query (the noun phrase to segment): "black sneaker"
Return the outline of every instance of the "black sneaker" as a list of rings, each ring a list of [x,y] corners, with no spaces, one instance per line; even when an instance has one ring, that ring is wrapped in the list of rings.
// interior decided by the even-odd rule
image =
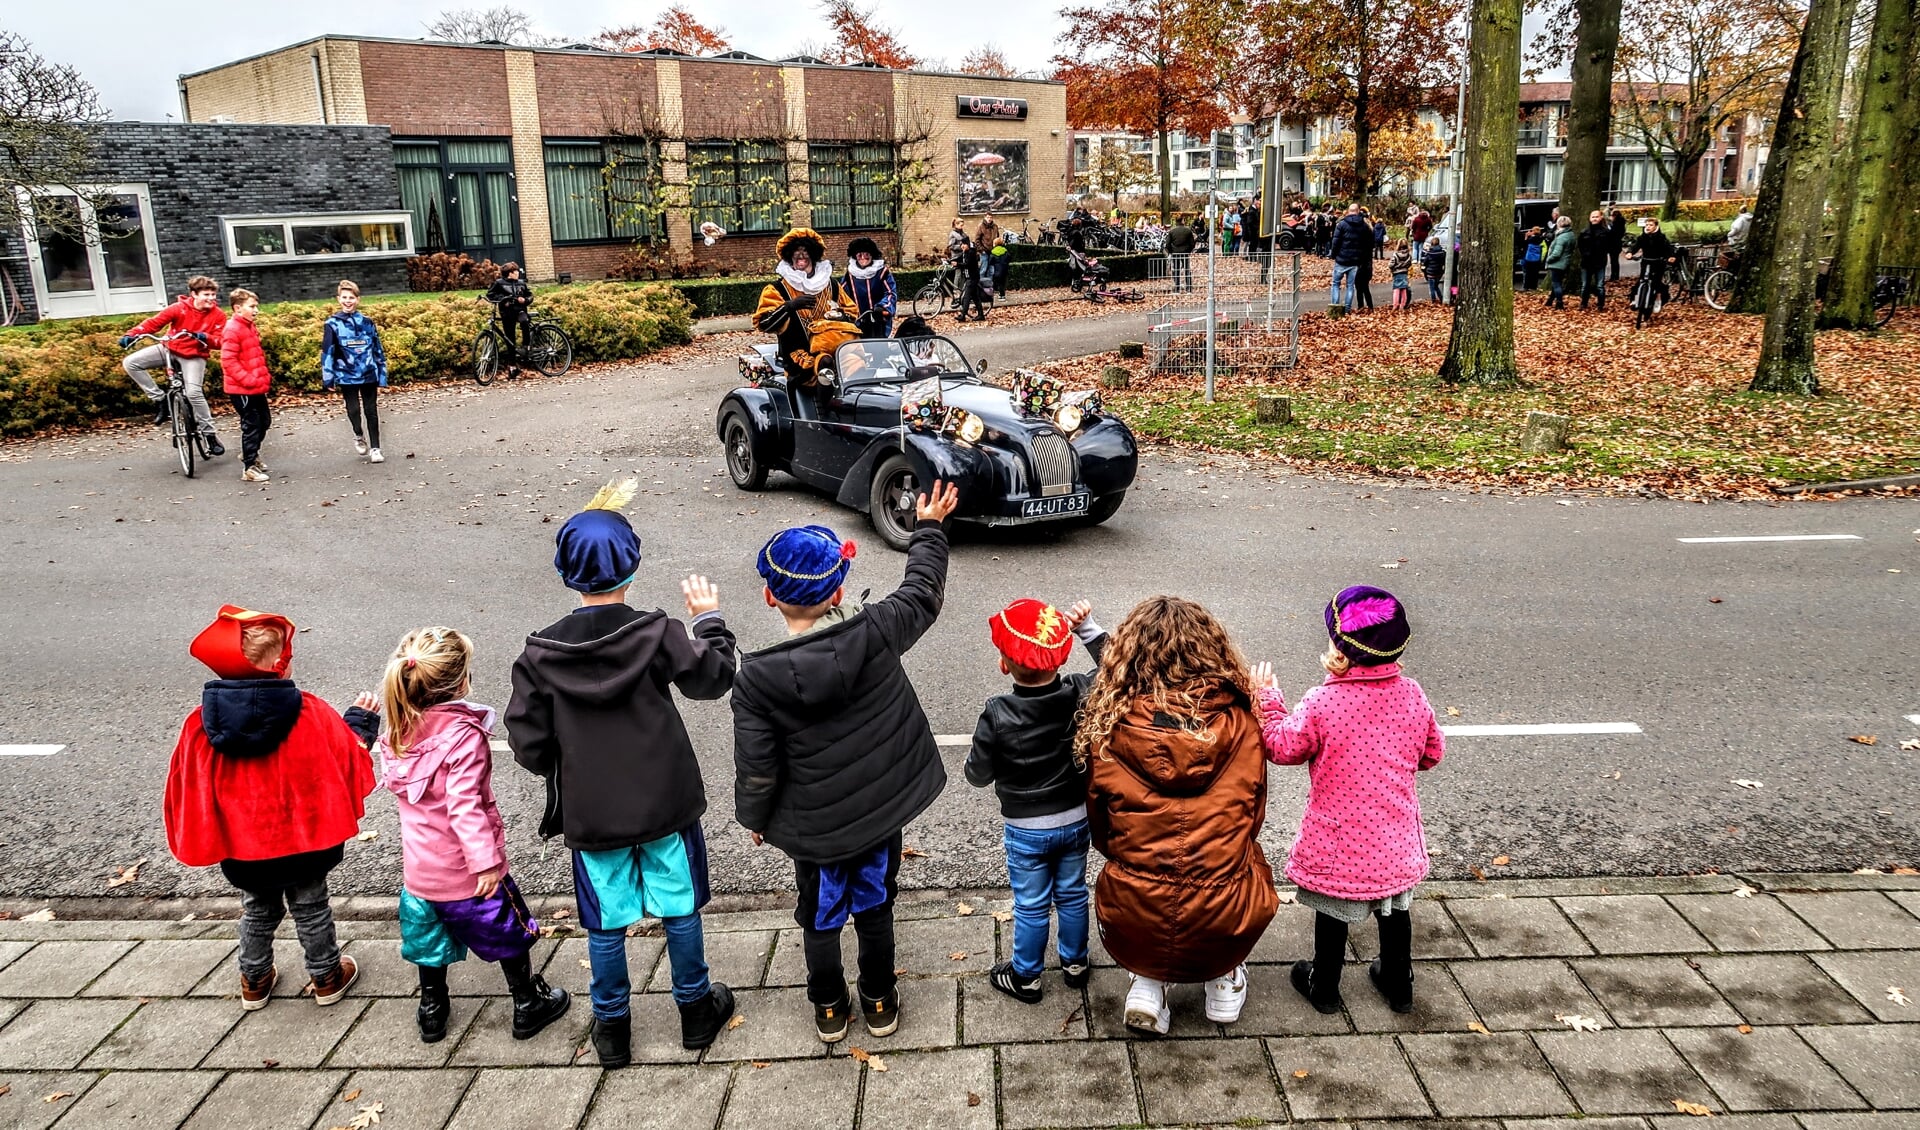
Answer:
[[[1084,989],[1090,981],[1091,967],[1089,962],[1082,962],[1063,965],[1062,970],[1066,986],[1070,989],[1077,990]]]
[[[845,1038],[848,1031],[850,1014],[852,1010],[851,1002],[844,993],[839,1001],[825,1005],[814,1003],[814,1009],[817,1033],[823,1043],[835,1043]]]
[[[860,1005],[864,1022],[871,1036],[882,1037],[891,1035],[899,1026],[899,1004],[897,988],[878,998],[868,998],[863,991],[860,995]]]
[[[1024,980],[1014,969],[1011,960],[998,963],[990,970],[989,981],[992,988],[1024,1004],[1039,1004],[1043,998],[1042,980],[1038,976]]]
[[[158,426],[167,424],[171,418],[170,401],[165,398],[154,401],[155,409],[153,424]]]
[[[224,455],[226,450],[214,433],[208,432],[203,435],[203,441],[207,457],[211,458]]]

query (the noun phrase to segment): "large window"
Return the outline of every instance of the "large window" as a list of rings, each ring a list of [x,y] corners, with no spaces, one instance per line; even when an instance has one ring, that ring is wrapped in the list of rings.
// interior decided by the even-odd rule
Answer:
[[[411,213],[413,237],[420,252],[446,250],[500,263],[520,258],[517,199],[510,141],[485,138],[449,138],[445,139],[403,139],[393,142],[402,206]]]
[[[27,215],[27,265],[41,317],[56,318],[152,310],[166,298],[146,184],[118,185],[18,190]]]
[[[659,181],[657,148],[647,142],[550,140],[544,146],[547,189],[552,238],[556,244],[651,240],[664,237],[664,227],[655,189]]]
[[[888,144],[831,145],[812,144],[808,147],[813,227],[819,230],[890,229],[895,224],[894,149]]]
[[[786,230],[788,193],[785,144],[779,142],[696,142],[688,145],[688,172],[692,208],[691,223],[696,233],[702,223],[710,221],[733,233],[778,232]]]
[[[368,259],[407,256],[414,254],[410,212],[366,214],[325,214],[221,217],[228,266],[311,261],[321,259]]]
[[[1657,162],[1647,158],[1609,158],[1609,180],[1607,196],[1613,203],[1647,203],[1663,200],[1665,193],[1665,186]]]

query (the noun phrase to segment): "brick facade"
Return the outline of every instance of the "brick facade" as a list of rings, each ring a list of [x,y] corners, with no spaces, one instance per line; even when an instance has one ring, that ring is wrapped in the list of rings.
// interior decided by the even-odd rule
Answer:
[[[395,136],[442,136],[507,137],[513,125],[509,99],[505,51],[496,48],[369,41],[360,42],[360,73],[368,121],[388,126]]]
[[[542,52],[534,54],[541,130],[547,137],[583,137],[600,138],[620,134],[634,135],[659,126],[661,119],[661,101],[655,59],[649,58],[562,55]]]

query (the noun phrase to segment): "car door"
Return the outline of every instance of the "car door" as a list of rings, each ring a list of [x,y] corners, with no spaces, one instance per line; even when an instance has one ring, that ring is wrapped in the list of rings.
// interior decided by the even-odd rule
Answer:
[[[865,393],[862,385],[850,389],[839,387],[829,390],[815,388],[796,390],[795,396],[809,397],[812,411],[795,419],[793,467],[795,474],[819,487],[836,488],[866,445],[857,434],[856,424],[859,400]]]

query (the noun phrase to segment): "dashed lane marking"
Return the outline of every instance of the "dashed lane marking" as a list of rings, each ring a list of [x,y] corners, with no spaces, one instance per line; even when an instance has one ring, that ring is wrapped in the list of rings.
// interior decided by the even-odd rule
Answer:
[[[1594,722],[1590,723],[1495,724],[1483,725],[1444,725],[1440,727],[1443,734],[1452,737],[1487,736],[1568,735],[1637,734],[1644,732],[1638,724],[1630,722]]]
[[[1686,544],[1745,543],[1752,542],[1779,542],[1865,540],[1859,535],[1847,534],[1785,534],[1781,535],[1686,537],[1675,539]]]
[[[50,756],[68,747],[62,744],[0,744],[0,756]]]

